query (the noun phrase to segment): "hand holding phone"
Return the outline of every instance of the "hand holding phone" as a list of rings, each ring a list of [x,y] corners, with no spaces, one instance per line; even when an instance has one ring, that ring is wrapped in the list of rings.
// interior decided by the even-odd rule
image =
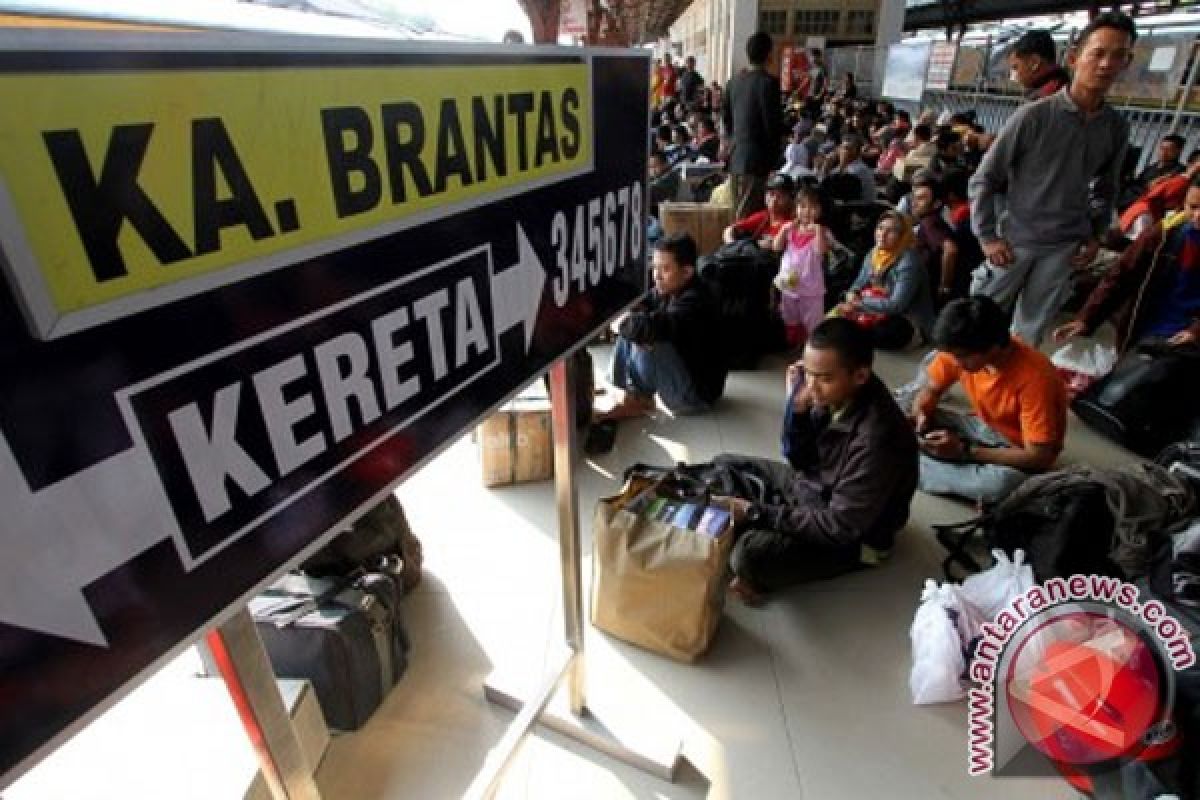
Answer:
[[[919,442],[920,448],[932,457],[943,460],[959,460],[963,453],[963,444],[957,433],[944,429],[936,429],[920,435]]]

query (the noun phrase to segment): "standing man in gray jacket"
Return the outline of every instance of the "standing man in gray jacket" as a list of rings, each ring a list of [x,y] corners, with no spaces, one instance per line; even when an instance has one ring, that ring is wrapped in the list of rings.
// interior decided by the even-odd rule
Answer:
[[[746,51],[750,66],[729,82],[722,108],[723,132],[732,144],[729,166],[732,183],[735,220],[765,208],[766,181],[770,172],[780,164],[782,148],[783,122],[780,82],[765,69],[773,47],[772,37],[762,31],[748,37]]]
[[[1074,71],[1071,84],[1054,95],[1019,108],[1005,125],[969,183],[972,227],[988,260],[975,272],[971,293],[989,296],[1002,306],[1014,310],[1012,332],[1035,348],[1068,295],[1072,270],[1089,265],[1099,248],[1099,240],[1110,223],[1118,188],[1119,173],[1129,138],[1129,126],[1120,113],[1105,103],[1105,95],[1132,59],[1136,30],[1131,18],[1119,12],[1099,14],[1081,31],[1067,58]],[[997,198],[1005,198],[1007,210],[1003,232],[998,229]]]

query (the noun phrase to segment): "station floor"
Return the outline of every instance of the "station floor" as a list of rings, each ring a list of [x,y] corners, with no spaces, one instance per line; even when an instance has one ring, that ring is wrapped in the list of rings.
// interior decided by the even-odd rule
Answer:
[[[524,740],[496,795],[507,800],[739,800],[887,798],[922,800],[1049,799],[1076,797],[1057,779],[998,779],[967,776],[966,703],[916,707],[909,702],[910,627],[925,578],[940,578],[941,549],[930,534],[930,524],[969,517],[966,505],[917,494],[911,519],[886,567],[784,592],[759,610],[730,601],[711,650],[694,665],[684,665],[618,641],[585,625],[587,698],[597,724],[646,754],[681,748],[684,760],[674,783],[660,780],[541,727]],[[483,688],[488,678],[527,697],[564,648],[553,482],[484,489],[477,449],[467,435],[403,484],[397,492],[426,551],[425,579],[403,604],[413,646],[407,674],[361,731],[333,736],[315,775],[324,800],[448,800],[464,796],[515,714],[485,700]],[[219,680],[195,680],[198,659],[188,651],[2,794],[5,800],[263,799],[266,790],[234,709]],[[598,498],[616,491],[621,473],[631,463],[703,462],[724,451],[776,456],[786,359],[774,358],[752,372],[733,373],[718,409],[705,416],[674,419],[664,414],[622,424],[612,453],[581,462],[578,476],[585,594],[589,584],[592,511]],[[1065,460],[1112,464],[1132,458],[1072,419]],[[910,380],[920,354],[880,355],[876,369],[891,386]],[[607,347],[593,348],[598,374],[608,362]]]
[[[711,651],[694,665],[680,665],[586,627],[589,698],[605,710],[603,723],[652,745],[681,741],[686,762],[674,784],[658,780],[550,732],[541,731],[524,742],[497,796],[508,798],[690,798],[768,800],[775,798],[1006,798],[1075,798],[1059,780],[969,778],[966,768],[966,704],[914,707],[909,701],[910,626],[925,577],[940,577],[941,547],[931,538],[930,523],[966,518],[971,509],[947,500],[918,494],[910,521],[887,567],[785,592],[760,610],[730,602]],[[488,490],[480,487],[478,457],[471,442],[464,439],[403,485],[398,492],[427,553],[425,582],[411,597],[406,608],[415,646],[410,672],[363,731],[334,739],[317,774],[327,800],[386,800],[459,797],[513,716],[483,699],[482,684],[495,669],[532,688],[563,640],[553,486],[549,482]],[[778,357],[752,372],[733,373],[719,409],[707,416],[673,419],[666,415],[622,423],[613,452],[581,464],[579,483],[584,552],[590,554],[591,513],[597,498],[615,492],[623,468],[633,463],[703,462],[724,451],[776,456],[785,360]],[[1131,457],[1072,420],[1066,460],[1113,464]],[[881,355],[877,368],[889,385],[898,386],[912,377],[918,354]],[[593,348],[598,374],[607,363],[607,349]]]

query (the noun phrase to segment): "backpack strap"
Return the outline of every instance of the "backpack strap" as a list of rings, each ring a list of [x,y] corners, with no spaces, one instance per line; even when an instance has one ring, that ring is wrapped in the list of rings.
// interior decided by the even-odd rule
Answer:
[[[278,628],[286,628],[329,602],[357,582],[367,573],[361,568],[339,578],[323,591],[315,595],[275,588],[268,590],[270,594],[283,597],[280,602],[264,610],[264,613],[281,614],[272,623]]]
[[[957,582],[967,575],[980,572],[984,568],[966,551],[975,533],[987,530],[991,520],[991,514],[985,514],[959,523],[933,525],[935,538],[947,551],[947,555],[942,562],[942,570],[946,580]],[[955,566],[965,571],[963,576],[956,575]]]

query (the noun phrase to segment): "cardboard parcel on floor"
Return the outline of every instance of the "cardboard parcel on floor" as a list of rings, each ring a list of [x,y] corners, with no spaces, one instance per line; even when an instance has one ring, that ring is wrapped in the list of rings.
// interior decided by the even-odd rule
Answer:
[[[515,398],[482,423],[476,431],[476,440],[480,451],[483,485],[489,488],[520,483],[547,480],[554,476],[550,402],[545,396],[525,394]]]
[[[634,474],[619,495],[600,499],[595,511],[591,617],[593,626],[621,639],[684,662],[692,662],[707,650],[723,614],[727,565],[733,542],[734,513],[727,498],[681,498],[657,482]],[[628,507],[647,492],[724,512],[723,521],[707,532],[655,518],[653,513],[631,511]]]
[[[730,207],[703,203],[681,202],[663,202],[660,207],[660,217],[664,232],[669,235],[679,233],[689,233],[697,243],[697,253],[702,256],[714,253],[722,244],[724,231],[733,221],[733,212]]]

